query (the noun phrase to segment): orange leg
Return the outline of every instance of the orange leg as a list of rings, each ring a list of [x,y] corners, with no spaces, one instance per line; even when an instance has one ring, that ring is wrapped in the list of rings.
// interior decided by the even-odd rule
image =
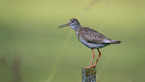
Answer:
[[[95,68],[98,61],[101,55],[101,53],[99,49],[97,49],[99,53],[99,57],[97,59],[95,63],[92,67]]]
[[[95,55],[93,49],[92,50],[93,55],[90,67],[83,67],[86,68],[91,68],[93,63],[94,55]]]

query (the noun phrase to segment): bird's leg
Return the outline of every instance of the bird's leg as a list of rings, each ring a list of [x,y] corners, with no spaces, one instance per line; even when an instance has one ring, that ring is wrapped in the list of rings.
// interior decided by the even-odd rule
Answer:
[[[93,50],[92,48],[92,52],[93,54],[92,59],[90,67],[92,67],[94,56],[95,55]]]
[[[99,53],[99,55],[95,63],[92,67],[95,68],[98,61],[101,55],[101,53],[99,49],[97,49]]]
[[[86,68],[91,68],[93,63],[94,55],[95,55],[93,50],[92,48],[92,52],[93,54],[92,59],[90,67],[83,67]]]

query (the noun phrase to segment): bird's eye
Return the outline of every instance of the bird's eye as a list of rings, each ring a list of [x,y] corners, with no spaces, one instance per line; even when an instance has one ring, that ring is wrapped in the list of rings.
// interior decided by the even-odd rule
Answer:
[[[73,20],[72,23],[74,22]]]

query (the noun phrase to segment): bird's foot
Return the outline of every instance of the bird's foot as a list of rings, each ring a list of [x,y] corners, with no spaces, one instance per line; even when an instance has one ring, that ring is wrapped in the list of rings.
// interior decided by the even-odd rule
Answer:
[[[92,66],[88,67],[83,67],[86,69],[95,68]]]
[[[89,69],[93,67],[84,67],[85,69]]]
[[[93,68],[97,67],[96,66],[96,64],[91,67]]]

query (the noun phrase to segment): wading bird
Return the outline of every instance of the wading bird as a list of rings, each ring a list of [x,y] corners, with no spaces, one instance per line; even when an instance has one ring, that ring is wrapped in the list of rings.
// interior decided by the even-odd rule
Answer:
[[[101,55],[101,53],[99,49],[109,45],[112,44],[118,44],[122,41],[111,40],[113,39],[108,38],[102,34],[100,33],[99,32],[87,27],[82,27],[77,19],[73,18],[68,22],[68,23],[57,27],[60,28],[68,26],[72,28],[76,33],[77,37],[82,44],[84,44],[84,45],[92,50],[93,55],[90,67],[84,67],[87,68],[95,68],[98,61]],[[94,65],[91,64],[93,64],[94,54],[95,56],[94,51],[93,49],[97,49],[99,53],[99,55]]]

